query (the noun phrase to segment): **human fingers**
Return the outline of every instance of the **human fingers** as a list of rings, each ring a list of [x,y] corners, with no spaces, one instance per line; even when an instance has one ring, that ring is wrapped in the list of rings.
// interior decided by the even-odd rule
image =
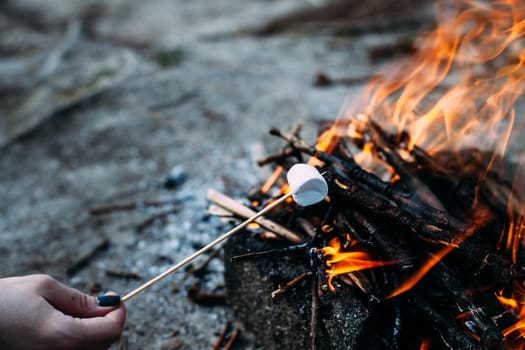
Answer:
[[[126,315],[126,308],[122,305],[103,316],[88,318],[78,318],[65,315],[58,312],[54,313],[50,323],[54,329],[50,330],[51,333],[60,334],[60,338],[68,344],[67,348],[82,349],[106,349],[120,337],[125,323]]]
[[[103,316],[112,310],[112,308],[99,305],[95,297],[88,295],[61,283],[55,279],[47,275],[34,275],[33,279],[36,284],[37,293],[47,300],[51,305],[65,314],[75,317],[84,318]],[[113,298],[118,297],[114,294]]]
[[[8,348],[37,350],[42,349],[107,349],[120,335],[124,326],[126,314],[125,306],[119,304],[118,308],[102,307],[96,305],[95,299],[76,290],[65,286],[47,275],[31,275],[27,276],[0,279],[0,345],[0,349]],[[86,302],[77,303],[84,298]],[[77,301],[70,304],[71,299]]]

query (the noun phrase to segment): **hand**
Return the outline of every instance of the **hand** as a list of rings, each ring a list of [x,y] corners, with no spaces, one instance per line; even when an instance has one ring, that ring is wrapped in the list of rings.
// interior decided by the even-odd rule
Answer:
[[[96,298],[64,285],[47,275],[31,275],[22,277],[12,277],[0,279],[0,349],[46,349],[67,350],[87,349],[91,350],[106,349],[119,338],[124,326],[126,315],[125,307],[122,303],[116,307],[102,307],[97,304]]]

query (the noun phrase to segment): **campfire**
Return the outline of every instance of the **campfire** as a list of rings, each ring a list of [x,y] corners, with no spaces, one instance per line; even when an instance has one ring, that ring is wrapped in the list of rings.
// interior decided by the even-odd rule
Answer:
[[[360,343],[363,349],[381,348],[420,349],[525,349],[525,249],[522,233],[525,228],[524,192],[522,122],[517,101],[522,96],[525,78],[525,3],[518,1],[464,1],[437,4],[437,28],[416,40],[417,52],[374,78],[360,96],[346,107],[336,122],[320,126],[317,143],[311,145],[300,137],[300,128],[286,132],[272,128],[271,132],[285,141],[284,149],[260,161],[260,165],[275,164],[274,175],[249,196],[254,211],[289,191],[284,176],[292,165],[303,161],[316,166],[329,184],[329,193],[323,201],[310,207],[300,207],[292,201],[280,206],[248,230],[275,247],[259,252],[245,245],[246,253],[232,257],[235,265],[244,261],[293,254],[295,260],[305,262],[309,269],[277,287],[271,297],[294,292],[294,286],[308,279],[312,281],[310,336],[313,349],[323,342],[318,334],[326,334],[317,320],[322,298],[351,294],[374,312],[365,336],[374,339]],[[209,199],[236,214],[247,217],[252,210],[215,195]]]

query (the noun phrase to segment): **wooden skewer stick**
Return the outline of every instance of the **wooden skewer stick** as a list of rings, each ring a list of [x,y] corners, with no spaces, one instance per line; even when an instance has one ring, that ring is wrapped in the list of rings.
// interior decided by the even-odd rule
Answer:
[[[320,173],[312,166],[305,164],[296,164],[288,171],[287,178],[290,188],[290,192],[281,197],[231,230],[216,239],[207,245],[186,258],[166,271],[160,274],[123,297],[120,302],[125,302],[142,291],[166,277],[228,238],[273,209],[288,199],[292,197],[296,203],[302,206],[308,206],[319,202],[324,199],[328,192],[328,185]]]
[[[216,239],[170,268],[164,272],[155,277],[121,298],[121,303],[125,302],[131,298],[179,269],[223,241],[227,239],[257,219],[270,211],[291,197],[293,193],[291,192],[281,197],[254,215],[250,217],[240,224]]]

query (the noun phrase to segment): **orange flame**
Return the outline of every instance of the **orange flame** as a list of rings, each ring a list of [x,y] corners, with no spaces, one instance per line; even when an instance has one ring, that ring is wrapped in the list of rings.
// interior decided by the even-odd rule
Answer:
[[[361,251],[351,251],[347,252],[343,251],[339,238],[334,237],[327,246],[321,249],[324,257],[327,257],[326,263],[328,267],[326,271],[328,275],[328,285],[331,291],[335,291],[332,282],[333,278],[338,275],[344,274],[391,264],[396,262],[389,262],[373,260],[368,253]]]
[[[419,350],[426,350],[430,349],[430,341],[428,340],[424,340],[421,344]]]
[[[503,246],[506,251],[510,252],[512,261],[516,265],[517,259],[517,254],[520,243],[524,240],[525,220],[525,216],[521,213],[525,212],[523,205],[523,199],[519,198],[518,193],[514,192],[509,194],[507,202],[508,222],[507,229],[502,232],[500,236],[499,247]],[[521,189],[525,188],[525,183],[523,177],[523,171],[522,166],[516,171],[514,179],[513,188],[517,189]]]
[[[380,169],[380,177],[389,174],[392,182],[398,175],[392,170],[373,165],[373,145],[369,144],[362,132],[363,114],[393,135],[409,134],[410,138],[407,142],[406,151],[410,151],[416,144],[431,154],[444,150],[456,151],[472,147],[482,150],[489,150],[502,157],[511,145],[515,152],[525,150],[516,120],[515,102],[524,93],[525,84],[525,2],[514,0],[458,0],[454,2],[437,1],[437,28],[421,36],[417,40],[417,51],[412,57],[397,63],[387,71],[370,81],[366,88],[344,111],[329,131],[324,132],[318,140],[318,148],[329,152],[340,138],[364,140],[363,147],[354,157],[357,163],[369,170]],[[515,194],[509,194],[509,224],[500,239],[500,245],[510,252],[512,259],[516,263],[518,246],[524,242],[525,217],[515,214],[525,212],[524,201]],[[412,287],[443,257],[455,248],[452,244],[434,255],[402,286],[389,297],[395,296]],[[522,180],[514,184],[520,194],[524,184]],[[501,166],[493,158],[488,167]],[[329,271],[332,276],[343,269],[333,268]],[[377,165],[382,161],[375,158]],[[349,252],[341,253],[348,257]]]
[[[265,194],[266,193],[267,193],[277,180],[281,174],[283,170],[282,166],[278,166],[271,175],[262,186],[261,189],[261,193]]]
[[[392,298],[401,294],[412,288],[445,256],[453,249],[456,248],[452,245],[443,247],[438,253],[437,253],[430,256],[426,263],[424,264],[409,278],[399,287],[390,294],[387,298]]]
[[[514,103],[524,91],[525,69],[525,50],[523,43],[525,31],[525,6],[522,1],[504,0],[483,1],[457,0],[453,9],[444,2],[438,2],[438,26],[434,31],[421,36],[417,42],[418,51],[414,56],[391,67],[384,73],[371,81],[361,95],[351,104],[329,132],[325,133],[318,143],[329,149],[325,140],[356,136],[352,126],[356,112],[361,111],[395,135],[405,131],[412,137],[409,148],[417,144],[432,153],[443,149],[456,150],[474,146],[480,149],[489,149],[503,154],[511,139],[511,130],[514,117]]]
[[[514,287],[510,296],[504,296],[502,291],[496,294],[496,297],[501,304],[506,308],[508,313],[515,315],[519,320],[502,331],[503,336],[507,338],[513,336],[516,338],[525,338],[525,285],[515,282]],[[525,348],[525,344],[521,343],[520,349]]]

